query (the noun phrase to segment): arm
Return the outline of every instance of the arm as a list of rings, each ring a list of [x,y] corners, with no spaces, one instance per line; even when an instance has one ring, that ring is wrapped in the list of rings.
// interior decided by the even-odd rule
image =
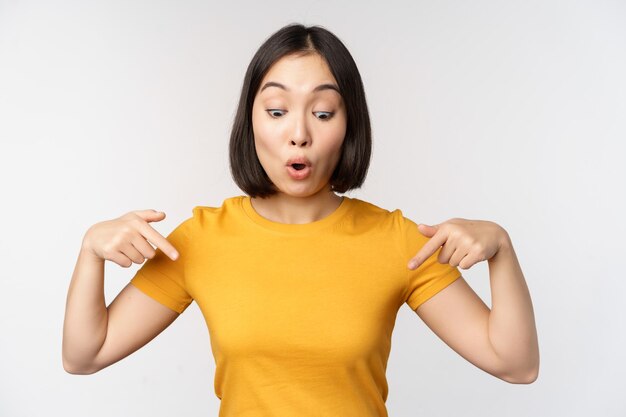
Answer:
[[[103,287],[104,275],[104,260],[94,256],[86,250],[81,249],[68,292],[63,330],[62,355],[64,369],[71,374],[92,374],[129,355],[143,346],[165,329],[178,317],[178,313],[160,304],[130,284],[125,287],[107,308],[105,302]]]
[[[488,308],[462,277],[419,306],[415,311],[430,329],[449,346],[472,364],[497,377],[511,383],[532,383],[538,377],[539,361],[539,350],[531,298],[511,242],[506,233],[501,248],[494,257],[488,260],[492,295],[492,311]]]
[[[79,373],[88,367],[102,345],[106,336],[108,317],[104,296],[104,260],[95,257],[81,247],[68,291],[63,329],[62,354],[63,366],[66,371],[72,373]]]
[[[540,358],[537,333],[531,297],[520,266],[508,234],[506,233],[504,242],[501,248],[493,258],[488,261],[492,296],[492,308],[489,318],[489,336],[491,343],[499,357],[511,366],[511,376],[516,375],[523,381],[532,382],[536,380],[538,376]]]

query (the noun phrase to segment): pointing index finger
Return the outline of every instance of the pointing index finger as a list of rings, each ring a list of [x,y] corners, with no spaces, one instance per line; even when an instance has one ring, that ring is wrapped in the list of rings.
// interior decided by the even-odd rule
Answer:
[[[428,241],[420,250],[411,260],[408,265],[409,269],[415,269],[420,266],[423,262],[431,256],[446,242],[447,238],[440,230],[432,237]]]
[[[164,237],[146,222],[145,222],[141,228],[140,232],[147,240],[158,248],[167,256],[174,261],[179,258],[179,254],[172,244]]]

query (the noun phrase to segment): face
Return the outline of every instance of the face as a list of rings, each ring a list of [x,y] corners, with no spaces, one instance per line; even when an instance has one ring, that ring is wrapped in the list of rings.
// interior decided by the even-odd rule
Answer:
[[[280,193],[303,197],[310,196],[324,190],[330,191],[329,180],[338,162],[346,131],[347,118],[343,100],[338,91],[337,83],[324,59],[318,53],[302,56],[288,55],[275,62],[264,77],[254,101],[252,113],[252,121],[256,152],[265,171]],[[308,166],[300,170],[301,166],[291,166],[289,160],[298,157],[304,157]]]

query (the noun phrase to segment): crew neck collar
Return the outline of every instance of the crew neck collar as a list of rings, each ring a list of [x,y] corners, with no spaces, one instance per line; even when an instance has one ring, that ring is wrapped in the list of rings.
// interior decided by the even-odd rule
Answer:
[[[340,205],[331,213],[325,217],[316,221],[302,224],[294,224],[275,222],[264,217],[257,213],[252,205],[250,196],[246,195],[240,198],[242,208],[244,212],[251,221],[266,229],[287,234],[306,234],[318,231],[336,224],[348,210],[353,200],[349,197],[343,195]]]

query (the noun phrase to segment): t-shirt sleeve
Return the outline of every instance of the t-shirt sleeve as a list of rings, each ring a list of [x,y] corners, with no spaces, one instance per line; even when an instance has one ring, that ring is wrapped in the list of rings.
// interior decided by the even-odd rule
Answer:
[[[402,219],[405,255],[405,262],[404,266],[408,276],[405,302],[415,311],[419,306],[449,285],[462,275],[459,269],[449,264],[442,264],[438,262],[438,257],[441,251],[441,247],[427,259],[416,270],[410,270],[407,266],[409,260],[413,258],[430,239],[420,233],[415,222],[403,216]]]
[[[171,260],[158,246],[154,257],[147,260],[136,273],[130,281],[137,288],[152,298],[180,314],[190,305],[193,300],[187,289],[185,282],[185,267],[190,250],[193,221],[193,215],[177,226],[166,238],[175,248],[180,256],[175,260]]]

